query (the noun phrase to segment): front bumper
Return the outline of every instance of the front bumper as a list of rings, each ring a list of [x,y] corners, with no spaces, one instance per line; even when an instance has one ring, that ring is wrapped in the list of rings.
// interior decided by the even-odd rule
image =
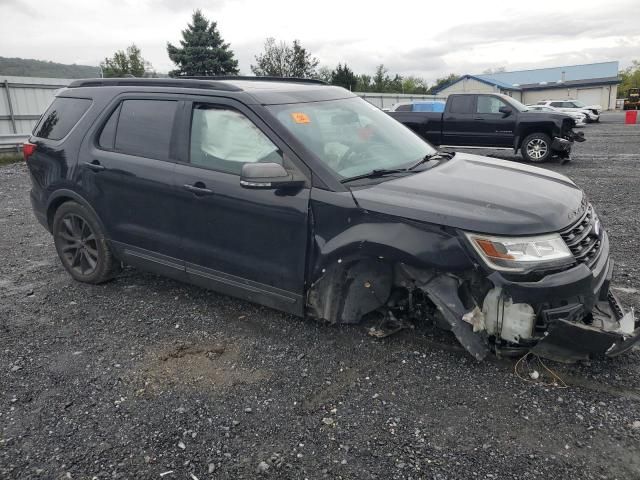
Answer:
[[[504,276],[498,272],[494,272],[487,277],[496,287],[500,287],[513,302],[531,305],[536,313],[535,330],[530,338],[525,340],[519,345],[510,345],[515,352],[527,349],[543,357],[561,361],[573,361],[601,355],[616,356],[627,351],[640,341],[640,321],[636,321],[633,311],[627,312],[610,289],[614,263],[609,257],[609,247],[608,236],[603,231],[601,252],[598,259],[590,270],[585,264],[579,264],[571,269],[548,275],[537,281],[521,282]]]

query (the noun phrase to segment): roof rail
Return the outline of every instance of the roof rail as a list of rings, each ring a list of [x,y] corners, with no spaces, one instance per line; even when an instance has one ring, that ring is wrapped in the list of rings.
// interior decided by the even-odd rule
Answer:
[[[325,81],[318,79],[293,77],[261,76],[222,75],[216,75],[212,76],[193,76],[173,77],[175,78],[203,80],[233,80],[252,81],[281,82],[298,83],[315,84],[328,85]]]
[[[183,78],[108,78],[74,80],[68,86],[69,88],[111,86],[144,86],[167,87],[190,88],[207,89],[229,91],[241,91],[242,89],[228,83],[212,81],[212,78],[201,77],[201,79],[191,78],[187,79]]]

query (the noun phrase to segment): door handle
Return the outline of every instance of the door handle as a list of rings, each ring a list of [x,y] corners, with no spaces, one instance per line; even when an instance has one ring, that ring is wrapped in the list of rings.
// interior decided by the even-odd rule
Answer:
[[[482,120],[482,121],[486,119],[482,117],[474,117],[474,120]]]
[[[91,162],[85,162],[85,165],[90,169],[97,172],[98,171],[102,171],[106,169],[106,167],[102,166],[99,161],[95,160]]]
[[[210,195],[214,194],[213,190],[206,188],[206,186],[201,182],[197,182],[193,185],[186,184],[182,186],[184,189],[193,193],[197,195]]]

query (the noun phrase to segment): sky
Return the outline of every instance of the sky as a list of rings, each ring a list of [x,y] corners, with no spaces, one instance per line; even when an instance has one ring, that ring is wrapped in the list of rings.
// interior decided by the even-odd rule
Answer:
[[[96,66],[106,57],[134,42],[159,73],[175,68],[166,53],[166,42],[177,44],[194,10],[200,8],[208,19],[215,21],[224,40],[231,45],[243,74],[251,74],[250,68],[268,36],[289,42],[296,39],[330,69],[345,61],[355,73],[373,73],[377,65],[384,64],[390,73],[422,77],[430,83],[450,73],[471,74],[501,67],[513,70],[619,60],[621,69],[640,57],[639,0],[547,0],[498,2],[474,1],[405,0],[398,4],[394,2],[329,0],[315,1],[293,0],[76,0],[0,0],[0,56],[30,58]]]

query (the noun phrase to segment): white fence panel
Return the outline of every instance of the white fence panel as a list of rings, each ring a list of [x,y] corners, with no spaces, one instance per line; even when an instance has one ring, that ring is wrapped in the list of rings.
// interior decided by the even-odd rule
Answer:
[[[44,112],[58,90],[69,84],[73,80],[67,79],[41,78],[29,77],[0,76],[0,135],[3,135],[3,140],[0,144],[0,148],[16,148],[17,144],[10,145],[10,138],[23,138],[29,135],[40,116]]]

